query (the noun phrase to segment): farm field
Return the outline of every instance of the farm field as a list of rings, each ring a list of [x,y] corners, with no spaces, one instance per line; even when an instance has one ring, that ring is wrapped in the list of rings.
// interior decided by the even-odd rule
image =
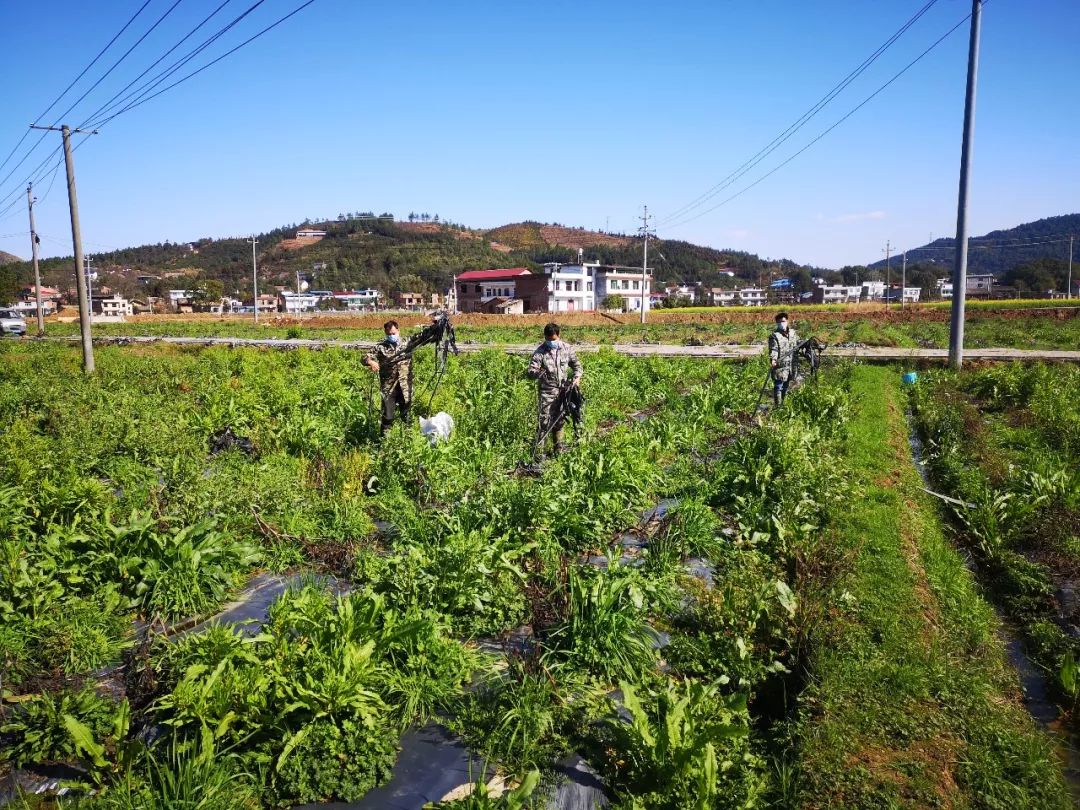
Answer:
[[[752,344],[765,342],[777,307],[654,311],[643,327],[632,313],[609,317],[596,314],[559,313],[556,319],[565,327],[573,329],[574,340],[580,343],[615,343],[648,342],[683,344],[692,342]],[[389,316],[398,319],[404,327],[426,323],[426,316],[378,313],[365,315],[323,314],[299,317],[274,316],[255,325],[249,317],[196,315],[137,316],[122,324],[95,324],[94,335],[161,335],[223,337],[379,339],[382,324]],[[794,326],[800,335],[813,335],[830,344],[849,343],[877,346],[948,348],[948,306],[929,304],[898,311],[894,306],[887,314],[879,305],[790,307]],[[1067,302],[970,302],[966,330],[966,345],[972,348],[1005,347],[1028,349],[1073,349],[1080,345],[1080,308]],[[464,314],[455,317],[459,341],[483,343],[527,343],[536,341],[549,315],[504,316]],[[78,323],[49,323],[49,335],[77,335]]]
[[[584,761],[609,806],[623,808],[914,807],[1072,807],[1056,742],[1030,718],[999,634],[1000,621],[980,588],[985,570],[1015,571],[1031,638],[1044,638],[1066,701],[1076,651],[1047,610],[1047,588],[1058,587],[1074,538],[1052,517],[1076,508],[1077,371],[1056,365],[931,375],[910,394],[935,478],[960,499],[983,504],[954,517],[926,492],[911,459],[899,368],[833,364],[764,419],[753,415],[765,363],[626,357],[604,350],[584,358],[585,427],[567,453],[529,468],[536,395],[519,359],[493,350],[452,358],[437,389],[430,351],[417,356],[417,411],[451,413],[457,426],[449,442],[432,446],[415,430],[396,428],[380,443],[375,389],[358,353],[142,346],[100,348],[94,377],[82,377],[75,346],[0,341],[0,668],[0,756],[5,778],[31,779],[58,767],[80,787],[63,798],[27,797],[14,806],[259,808],[331,801],[370,802],[400,775],[409,740],[434,729],[472,757],[457,789],[429,798],[442,808],[564,807],[568,762]],[[1054,533],[990,535],[1003,525],[993,505],[1039,476],[1045,480],[1030,507]],[[283,584],[250,624],[206,620],[265,581]],[[972,408],[989,413],[999,442],[968,441]],[[964,564],[970,538],[989,538],[974,573]],[[1023,555],[1030,546],[1054,554],[1034,561]]]
[[[1080,575],[1080,373],[1075,366],[1011,365],[983,369],[959,376],[935,371],[912,393],[911,399],[925,446],[925,456],[933,485],[961,502],[953,505],[955,536],[971,556],[978,575],[1010,620],[1022,631],[1027,648],[1040,667],[1051,675],[1052,695],[1063,707],[1062,723],[1074,733],[1080,728],[1080,603],[1077,599]]]

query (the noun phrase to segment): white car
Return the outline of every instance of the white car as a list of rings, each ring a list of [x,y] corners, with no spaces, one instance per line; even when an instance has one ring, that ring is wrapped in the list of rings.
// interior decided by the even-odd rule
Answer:
[[[7,335],[11,334],[15,335],[24,336],[27,329],[25,320],[19,312],[13,309],[0,309],[0,335]]]

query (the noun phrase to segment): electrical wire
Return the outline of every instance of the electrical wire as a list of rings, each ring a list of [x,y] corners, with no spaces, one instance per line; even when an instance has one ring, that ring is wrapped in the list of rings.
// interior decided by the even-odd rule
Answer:
[[[80,124],[80,128],[85,127],[92,120],[103,113],[111,110],[115,102],[128,90],[145,76],[192,36],[233,0],[224,0],[217,7],[182,38],[153,63],[121,89],[111,98],[87,117],[86,121]],[[134,94],[129,94],[120,101],[121,104]]]
[[[305,0],[307,1],[231,49],[183,77],[152,94],[136,100],[112,115],[96,124],[98,128],[103,127],[117,117],[130,111],[174,88],[192,78],[226,58],[278,26],[297,14],[305,8],[313,4],[316,0]]]
[[[34,121],[36,126],[48,113],[100,59],[135,20],[152,0],[146,0],[143,4],[106,45],[76,77],[49,105]],[[27,129],[16,145],[0,165],[0,170],[4,167],[30,133]],[[28,157],[29,153],[23,159],[19,165]],[[4,182],[0,180],[0,186]]]
[[[793,154],[765,174],[717,204],[666,226],[668,230],[685,225],[722,207],[756,186],[804,153],[843,123],[887,88],[935,49],[967,21],[971,17],[969,13],[908,64],[838,120]]]
[[[930,0],[920,9],[884,43],[835,86],[813,106],[792,124],[752,157],[710,189],[689,203],[662,218],[657,223],[658,227],[663,227],[666,223],[674,221],[708,201],[750,171],[796,133],[864,72],[925,14],[938,0]]]
[[[172,12],[183,0],[175,0],[172,4],[128,50],[107,70],[72,104],[56,119],[60,121],[70,113],[118,67]]]

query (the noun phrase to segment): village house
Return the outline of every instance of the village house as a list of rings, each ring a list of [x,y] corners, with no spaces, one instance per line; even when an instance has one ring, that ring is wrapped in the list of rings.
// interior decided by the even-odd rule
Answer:
[[[523,308],[532,312],[535,308],[530,306],[531,298],[536,294],[538,284],[543,287],[543,280],[525,268],[505,268],[488,270],[471,270],[460,274],[454,280],[457,296],[457,309],[461,312],[484,312],[486,303],[495,299],[523,299]],[[522,288],[530,295],[530,302],[525,302],[522,293]]]

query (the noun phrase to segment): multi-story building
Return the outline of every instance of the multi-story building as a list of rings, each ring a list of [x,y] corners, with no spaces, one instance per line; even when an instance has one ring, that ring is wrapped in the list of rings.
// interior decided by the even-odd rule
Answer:
[[[951,300],[953,292],[953,285],[950,279],[946,277],[937,279],[937,285],[939,296],[944,300]]]
[[[643,283],[641,268],[622,266],[594,265],[594,270],[596,289],[596,300],[601,302],[611,296],[620,296],[623,300],[623,310],[629,312],[640,312],[643,302],[647,312],[652,307],[652,274],[646,275]]]
[[[544,296],[545,307],[530,307],[532,297],[537,297],[544,284],[544,278],[531,273],[528,269],[519,267],[487,270],[472,270],[464,272],[455,278],[456,296],[456,308],[462,312],[477,312],[484,311],[484,306],[487,302],[497,298],[509,299],[522,298],[526,309],[532,310],[535,308],[546,309],[546,296]],[[527,296],[531,301],[524,301]]]
[[[346,309],[352,310],[377,309],[382,294],[374,288],[360,290],[334,291],[332,295],[335,300],[345,305]]]
[[[738,290],[734,288],[711,288],[708,293],[708,300],[711,305],[716,306],[735,306],[738,302]]]
[[[812,299],[815,304],[843,303],[856,303],[861,299],[862,286],[826,285],[819,285],[814,288]]]
[[[396,306],[403,309],[420,309],[424,307],[425,303],[423,294],[416,292],[410,292],[402,291],[394,294],[394,301]]]
[[[118,294],[97,294],[92,296],[91,303],[91,312],[105,317],[118,318],[132,315],[133,311],[130,302]]]
[[[742,306],[763,306],[767,303],[768,295],[767,291],[763,288],[752,288],[743,288],[738,290],[738,303]]]
[[[966,292],[970,295],[990,295],[994,284],[994,276],[991,274],[970,274],[966,276]]]
[[[546,279],[547,303],[543,310],[552,313],[582,311],[590,311],[596,308],[596,293],[594,289],[594,272],[597,266],[588,264],[574,264],[546,263],[542,271]]]
[[[326,297],[322,292],[310,291],[297,292],[289,290],[282,290],[278,295],[281,303],[280,311],[294,315],[304,312],[316,311],[321,301]]]
[[[885,295],[885,282],[881,281],[865,281],[861,284],[863,297],[868,300],[882,300]]]

